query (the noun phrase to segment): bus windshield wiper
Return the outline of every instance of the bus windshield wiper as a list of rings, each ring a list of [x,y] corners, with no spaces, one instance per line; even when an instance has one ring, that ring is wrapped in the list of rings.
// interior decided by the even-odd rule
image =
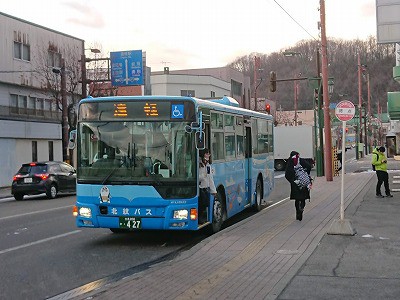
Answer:
[[[114,173],[117,169],[118,170],[123,164],[122,160],[119,164],[119,165],[112,169],[102,181],[102,185],[104,185],[107,181]]]

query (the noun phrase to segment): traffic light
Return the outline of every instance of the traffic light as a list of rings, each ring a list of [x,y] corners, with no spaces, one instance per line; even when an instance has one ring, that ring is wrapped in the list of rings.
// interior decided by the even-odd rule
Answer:
[[[269,114],[270,114],[271,107],[270,104],[266,104],[266,113]]]
[[[318,88],[314,89],[315,106],[318,108],[321,108],[323,105],[323,93],[322,86],[320,90]]]
[[[270,74],[270,90],[271,92],[275,92],[276,90],[276,77],[277,79],[276,73],[275,71],[271,71]]]

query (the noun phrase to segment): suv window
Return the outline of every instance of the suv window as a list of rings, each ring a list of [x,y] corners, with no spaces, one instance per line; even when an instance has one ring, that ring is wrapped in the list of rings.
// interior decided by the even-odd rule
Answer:
[[[23,174],[32,174],[30,175],[37,174],[42,174],[47,172],[47,166],[45,165],[37,165],[33,166],[29,165],[23,165],[20,169],[18,173]]]
[[[50,168],[50,173],[60,173],[61,171],[61,169],[59,165],[57,164],[56,164],[49,166]]]
[[[60,166],[62,171],[66,173],[74,172],[74,168],[73,168],[70,166],[65,164],[61,164]]]

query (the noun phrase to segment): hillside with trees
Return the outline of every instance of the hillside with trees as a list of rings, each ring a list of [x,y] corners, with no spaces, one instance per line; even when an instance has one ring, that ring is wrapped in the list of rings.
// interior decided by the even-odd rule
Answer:
[[[399,85],[392,79],[392,70],[395,65],[395,45],[378,45],[374,36],[366,40],[350,40],[328,39],[328,69],[329,77],[334,77],[334,91],[330,98],[331,103],[343,100],[349,100],[358,105],[358,53],[360,53],[360,60],[364,70],[362,78],[362,95],[363,103],[367,103],[367,79],[366,72],[369,72],[372,114],[377,112],[378,101],[380,101],[380,106],[385,113],[387,106],[387,92],[399,90]],[[270,71],[275,71],[278,80],[299,77],[317,78],[317,50],[319,46],[319,41],[311,40],[302,40],[293,47],[269,54],[253,53],[238,58],[228,66],[243,72],[251,78],[252,86],[252,97],[254,93],[254,56],[260,57],[260,68],[257,75],[260,80],[257,90],[257,98],[264,97],[276,101],[277,109],[293,110],[294,104],[294,81],[277,82],[277,90],[273,94],[269,89]],[[303,80],[299,82],[298,103],[298,110],[313,109],[314,101],[314,91],[309,80]],[[297,54],[288,57],[283,54],[290,52]]]

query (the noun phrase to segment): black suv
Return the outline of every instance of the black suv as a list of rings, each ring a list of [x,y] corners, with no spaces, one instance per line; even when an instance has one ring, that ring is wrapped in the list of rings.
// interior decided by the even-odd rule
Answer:
[[[76,193],[76,170],[70,165],[64,162],[50,161],[46,162],[35,162],[24,164],[22,166],[13,178],[11,192],[16,200],[22,200],[24,195],[34,195],[44,193],[50,198],[55,198],[59,192],[64,193]]]

